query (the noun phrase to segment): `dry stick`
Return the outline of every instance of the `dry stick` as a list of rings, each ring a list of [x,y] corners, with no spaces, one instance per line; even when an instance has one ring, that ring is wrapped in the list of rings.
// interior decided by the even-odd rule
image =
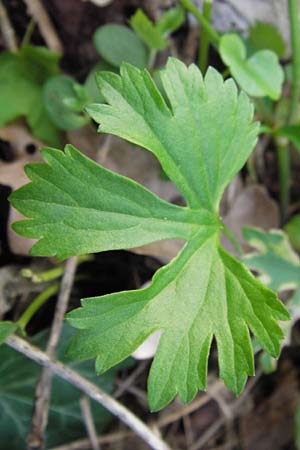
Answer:
[[[208,388],[208,392],[202,395],[191,403],[186,405],[175,411],[169,414],[164,416],[158,420],[155,424],[158,427],[163,427],[190,414],[200,408],[206,404],[210,401],[213,400],[212,393],[217,393],[220,389],[225,387],[221,381],[217,381]]]
[[[110,396],[97,386],[86,379],[64,364],[49,357],[47,354],[20,337],[13,335],[6,340],[6,344],[28,357],[30,359],[45,367],[49,368],[52,372],[68,382],[80,390],[95,401],[101,404],[126,424],[154,450],[170,450],[170,448],[160,437],[153,433],[149,427],[124,406]]]
[[[93,450],[100,450],[100,444],[98,443],[98,439],[92,414],[90,404],[89,398],[85,395],[81,397],[80,402],[81,409],[85,424],[90,443],[92,447]]]
[[[198,440],[193,444],[189,450],[200,450],[215,433],[224,425],[228,422],[228,417],[223,416],[216,420]],[[230,405],[228,407],[232,409],[232,414],[231,420],[234,420],[237,415],[239,409],[248,395],[260,378],[262,374],[262,370],[258,369],[255,377],[254,377],[248,382],[244,391],[242,395]]]
[[[45,41],[47,45],[51,50],[62,53],[63,47],[61,42],[57,34],[50,18],[45,8],[40,0],[24,0],[27,6],[29,14],[33,17],[38,25],[39,30]]]
[[[133,383],[138,377],[141,373],[143,373],[146,367],[146,364],[143,360],[132,373],[124,380],[119,381],[118,384],[118,388],[114,393],[114,398],[119,398]]]
[[[118,442],[130,437],[134,437],[134,433],[130,431],[123,431],[119,432],[111,433],[103,436],[97,437],[98,444],[110,444]],[[85,439],[80,439],[73,442],[69,443],[56,447],[51,448],[50,450],[90,450],[91,447],[89,439],[83,438]]]
[[[2,32],[5,42],[9,50],[17,51],[18,47],[15,32],[12,26],[6,10],[1,0],[0,1],[0,28]]]
[[[36,387],[35,398],[35,402],[31,429],[27,439],[27,446],[29,450],[44,449],[44,433],[47,425],[48,417],[48,409],[52,385],[52,374],[50,370],[45,367],[42,371]],[[61,332],[63,324],[64,316],[66,312],[76,270],[77,262],[77,257],[73,257],[67,260],[56,307],[46,351],[48,357],[53,359]]]
[[[174,422],[185,417],[190,414],[199,409],[213,399],[213,395],[216,395],[224,386],[221,381],[217,381],[209,386],[208,393],[205,393],[188,405],[184,405],[177,410],[169,414],[164,416],[157,421],[150,424],[151,428],[157,429],[169,425]],[[90,443],[89,439],[82,439],[57,447],[50,449],[53,450],[88,450],[90,447]],[[119,441],[133,436],[132,432],[119,432],[97,437],[98,443],[105,444]],[[131,391],[129,387],[127,391]]]

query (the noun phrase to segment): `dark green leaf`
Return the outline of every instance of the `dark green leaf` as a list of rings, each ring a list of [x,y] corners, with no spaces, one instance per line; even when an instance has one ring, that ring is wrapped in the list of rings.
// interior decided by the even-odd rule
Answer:
[[[7,338],[8,337],[13,333],[15,332],[17,328],[17,324],[13,322],[7,321],[0,321],[0,345],[4,343]]]
[[[0,450],[21,450],[26,448],[26,439],[31,423],[35,387],[40,371],[40,367],[12,349],[3,345],[0,349],[0,406],[1,410],[0,417]],[[75,388],[58,377],[54,377],[52,393],[50,405],[48,426],[46,432],[46,448],[63,444],[86,436],[86,432],[79,404],[81,393]],[[73,333],[71,327],[64,325],[57,357],[91,381],[102,387],[107,392],[112,392],[113,381],[120,366],[111,370],[99,378],[95,376],[93,361],[76,363],[68,361],[64,355],[67,342]],[[111,416],[105,409],[92,401],[91,405],[95,424],[99,433],[109,423]],[[36,346],[44,347],[48,334],[44,332],[31,339]],[[124,367],[128,366],[132,363],[128,359]]]
[[[280,33],[275,26],[271,24],[258,21],[254,24],[250,26],[249,31],[249,39],[250,43],[256,50],[260,50],[267,49],[272,51],[277,54],[278,58],[283,58],[285,54],[286,49],[286,45]]]
[[[34,136],[49,144],[56,145],[60,145],[60,137],[59,133],[46,112],[42,99],[42,87],[44,83],[49,77],[58,72],[58,62],[59,56],[55,53],[51,52],[45,48],[27,46],[22,48],[17,52],[3,52],[0,56],[0,96],[1,100],[0,115],[0,126],[21,117],[25,116]]]
[[[247,59],[245,44],[239,36],[235,34],[226,34],[221,37],[219,50],[223,61],[230,69],[231,73],[242,88],[251,96],[258,97],[268,96],[275,101],[280,97],[284,75],[283,71],[279,63],[277,54],[269,50],[260,50]]]
[[[286,137],[295,147],[299,152],[300,150],[300,125],[288,125],[277,128],[274,132],[275,135],[280,136]]]
[[[97,29],[93,36],[94,46],[104,60],[116,67],[120,67],[123,62],[127,62],[141,68],[146,67],[148,60],[148,53],[146,48],[143,43],[135,33],[126,26],[115,24],[102,25]]]

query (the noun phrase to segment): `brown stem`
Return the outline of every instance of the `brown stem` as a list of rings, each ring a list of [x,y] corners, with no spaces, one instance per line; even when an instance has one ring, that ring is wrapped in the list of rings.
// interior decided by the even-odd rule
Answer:
[[[25,340],[17,336],[13,335],[6,340],[6,344],[18,351],[39,364],[50,369],[54,373],[74,386],[91,398],[102,405],[134,431],[140,437],[154,450],[170,450],[170,447],[144,423],[130,411],[97,386],[89,381],[67,366],[62,363],[51,358],[44,352],[29,343]]]
[[[47,425],[48,419],[49,403],[51,395],[52,385],[52,372],[47,368],[43,368],[36,387],[35,396],[35,401],[31,429],[27,439],[27,446],[28,450],[39,450],[44,448],[44,435]],[[53,358],[54,356],[61,332],[63,324],[64,316],[66,312],[69,299],[75,276],[77,261],[77,257],[73,257],[66,261],[65,269],[57,302],[49,339],[47,344],[46,353],[49,358]]]

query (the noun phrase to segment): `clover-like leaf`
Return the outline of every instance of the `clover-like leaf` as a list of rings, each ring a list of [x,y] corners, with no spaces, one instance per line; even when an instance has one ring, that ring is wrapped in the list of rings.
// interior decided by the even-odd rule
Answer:
[[[106,24],[99,27],[95,32],[93,36],[93,42],[96,49],[104,60],[115,67],[119,67],[124,61],[133,64],[138,67],[142,68],[147,65],[148,55],[148,51],[140,38],[129,28],[123,25],[117,24]]]
[[[284,75],[283,71],[279,63],[277,54],[269,50],[261,50],[254,53],[251,57],[247,58],[245,45],[240,37],[235,34],[226,34],[221,37],[219,49],[222,60],[230,69],[231,73],[242,88],[251,96],[258,97],[269,96],[272,100],[277,100],[280,96]]]
[[[278,355],[283,334],[276,320],[287,320],[289,315],[275,294],[263,285],[238,261],[231,256],[220,246],[219,237],[222,227],[218,214],[219,201],[226,186],[246,161],[256,141],[258,125],[252,123],[253,109],[246,94],[238,92],[233,80],[224,81],[218,72],[210,67],[204,79],[196,65],[187,66],[172,57],[160,77],[169,102],[164,100],[148,72],[128,65],[122,65],[121,75],[100,72],[98,82],[107,104],[93,104],[88,110],[103,132],[115,134],[143,147],[156,155],[166,173],[184,195],[187,207],[170,205],[136,183],[97,165],[69,146],[62,152],[48,148],[42,152],[47,164],[31,164],[26,172],[33,182],[14,193],[11,198],[13,205],[30,218],[15,225],[16,230],[26,236],[41,239],[33,248],[33,254],[66,256],[105,249],[128,248],[163,239],[178,238],[188,241],[175,259],[156,273],[149,287],[139,290],[119,293],[83,300],[82,307],[69,314],[68,320],[80,330],[70,343],[69,355],[84,360],[95,356],[97,373],[103,372],[131,353],[153,332],[161,329],[162,335],[149,377],[149,400],[151,409],[156,410],[164,406],[178,393],[184,402],[191,400],[198,390],[205,388],[208,356],[212,340],[216,339],[219,357],[220,376],[235,394],[241,391],[248,375],[254,374],[253,355],[250,338],[251,330],[263,347],[274,356]]]
[[[293,249],[285,233],[280,230],[272,230],[268,232],[255,228],[245,227],[243,232],[245,240],[256,250],[244,256],[244,263],[250,268],[259,272],[261,281],[272,289],[278,292],[285,289],[295,289],[300,286],[300,261],[299,257]]]

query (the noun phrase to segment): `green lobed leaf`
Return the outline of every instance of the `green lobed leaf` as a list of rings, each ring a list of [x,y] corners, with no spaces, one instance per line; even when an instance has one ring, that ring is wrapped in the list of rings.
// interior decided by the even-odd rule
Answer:
[[[159,159],[166,174],[177,186],[184,196],[188,206],[196,209],[203,208],[216,211],[225,187],[246,161],[256,141],[258,123],[252,124],[253,108],[244,92],[238,95],[236,86],[232,79],[223,82],[222,76],[213,68],[209,68],[204,80],[198,68],[193,64],[188,67],[175,58],[169,58],[166,69],[159,72],[163,87],[171,106],[167,105],[147,71],[141,71],[125,63],[121,69],[121,77],[115,74],[100,72],[97,77],[99,88],[110,105],[92,104],[86,109],[94,120],[101,124],[100,128],[102,132],[114,134],[143,147],[150,151]]]
[[[45,81],[51,76],[58,73],[58,65],[59,55],[48,50],[42,47],[24,46],[17,52],[3,52],[0,56],[0,96],[1,100],[0,115],[0,126],[12,121],[20,117],[25,117],[31,129],[34,136],[49,144],[56,145],[60,145],[60,134],[46,112],[42,97],[42,87]]]
[[[273,25],[269,23],[265,23],[260,21],[258,21],[249,27],[249,41],[254,49],[259,50],[267,49],[272,51],[277,54],[278,58],[283,58],[285,54],[286,50],[286,45],[284,40],[277,28]]]
[[[135,13],[130,19],[130,24],[133,29],[143,42],[151,49],[158,50],[162,50],[169,45],[167,40],[165,39],[163,31],[161,31],[159,27],[156,27],[154,23],[149,19],[141,9],[138,9]]]
[[[285,225],[284,229],[288,236],[291,243],[295,249],[299,252],[300,252],[300,214],[297,214]]]
[[[32,419],[32,411],[34,400],[35,388],[41,368],[36,364],[7,346],[1,346],[0,351],[0,450],[21,450],[26,448],[26,438],[30,428]],[[49,407],[49,418],[46,433],[46,448],[51,448],[86,436],[86,431],[79,402],[81,396],[81,392],[60,378],[55,376],[53,380],[51,400]],[[58,358],[92,382],[96,384],[110,394],[113,390],[113,383],[117,373],[122,367],[129,367],[133,364],[131,360],[126,360],[122,366],[117,366],[99,378],[95,375],[92,361],[78,362],[71,361],[64,356],[67,342],[75,331],[65,323],[58,347]],[[91,406],[94,423],[99,433],[107,426],[111,419],[111,414],[92,400]],[[32,338],[32,343],[43,349],[47,341],[48,332],[42,332]]]
[[[273,230],[266,232],[257,228],[252,228],[246,227],[243,232],[244,238],[255,250],[255,251],[244,256],[244,263],[250,268],[257,271],[261,274],[261,280],[272,289],[276,291],[280,291],[286,289],[296,289],[300,284],[300,260],[298,256],[293,250],[285,233],[279,230]]]
[[[102,72],[96,77],[107,105],[91,105],[88,109],[102,131],[120,136],[153,152],[160,161],[165,172],[181,191],[187,203],[186,207],[175,206],[160,199],[138,184],[98,166],[68,145],[64,153],[51,149],[42,150],[47,164],[31,164],[26,172],[33,182],[13,193],[12,204],[30,219],[15,224],[16,231],[26,236],[41,239],[33,248],[33,254],[57,255],[61,257],[105,249],[128,248],[150,242],[171,238],[187,240],[185,246],[175,259],[157,272],[148,288],[82,300],[82,307],[69,315],[69,321],[80,330],[70,343],[69,355],[81,359],[96,357],[96,369],[100,374],[134,351],[155,330],[163,331],[149,377],[149,402],[152,410],[161,409],[178,393],[184,402],[190,401],[199,389],[205,389],[208,356],[212,339],[217,341],[220,376],[234,393],[240,393],[248,376],[254,373],[253,355],[249,332],[253,332],[262,347],[274,356],[278,355],[283,334],[276,321],[288,319],[289,315],[275,294],[263,285],[239,262],[220,247],[219,238],[222,227],[217,212],[221,196],[226,186],[246,161],[255,143],[259,127],[252,123],[253,108],[244,92],[239,94],[233,80],[225,80],[211,67],[203,79],[197,66],[187,66],[172,57],[160,76],[168,101],[164,100],[147,71],[123,64],[120,75]]]
[[[83,112],[84,108],[89,100],[87,94],[83,99],[78,93],[78,89],[85,89],[70,77],[65,75],[55,75],[57,76],[50,77],[43,86],[43,97],[46,110],[53,123],[60,129],[65,130],[69,130],[78,128],[86,124],[90,120]]]
[[[230,68],[230,72],[242,88],[250,95],[254,97],[259,97],[268,96],[274,100],[278,100],[280,96],[284,78],[284,74],[278,60],[278,56],[273,52],[269,50],[260,50],[247,58],[245,45],[240,37],[235,34],[226,34],[221,37],[219,49],[221,57],[224,63]]]
[[[7,338],[16,331],[17,327],[17,324],[13,322],[7,321],[0,321],[0,345],[4,343]]]
[[[42,150],[43,157],[48,164],[34,163],[26,166],[26,174],[33,181],[11,194],[10,200],[14,207],[31,219],[15,223],[13,227],[15,231],[27,237],[31,236],[41,240],[32,247],[31,254],[37,256],[45,255],[65,258],[70,256],[115,249],[131,248],[164,239],[189,239],[198,228],[199,224],[216,229],[219,225],[219,219],[208,211],[195,211],[165,202],[135,182],[110,171],[93,162],[71,146],[67,145],[64,152],[46,148]]]
[[[155,358],[152,365],[148,382],[149,403],[152,411],[160,409],[170,402],[177,392],[183,402],[191,401],[199,389],[206,389],[207,359],[213,337],[217,341],[220,376],[226,384],[235,394],[239,394],[243,388],[248,375],[254,375],[253,355],[248,327],[254,332],[263,347],[275,356],[279,350],[279,340],[283,334],[274,320],[287,318],[284,308],[278,301],[275,294],[265,288],[238,262],[217,245],[217,235],[205,232],[201,233],[188,243],[175,260],[157,272],[150,286],[143,290],[108,295],[101,298],[87,299],[83,300],[83,307],[68,314],[68,321],[74,326],[82,330],[72,339],[68,352],[69,356],[81,359],[96,357],[96,370],[100,374],[133,352],[150,334],[159,329],[163,332]]]
[[[166,34],[170,34],[178,29],[184,23],[185,19],[185,12],[184,8],[180,5],[177,6],[169,9],[160,16],[156,23],[156,27],[161,33]]]
[[[97,29],[93,36],[93,42],[96,49],[104,60],[116,67],[120,67],[123,62],[127,62],[141,68],[147,67],[148,57],[148,52],[143,43],[135,33],[126,26],[117,24],[108,24],[102,26]]]

